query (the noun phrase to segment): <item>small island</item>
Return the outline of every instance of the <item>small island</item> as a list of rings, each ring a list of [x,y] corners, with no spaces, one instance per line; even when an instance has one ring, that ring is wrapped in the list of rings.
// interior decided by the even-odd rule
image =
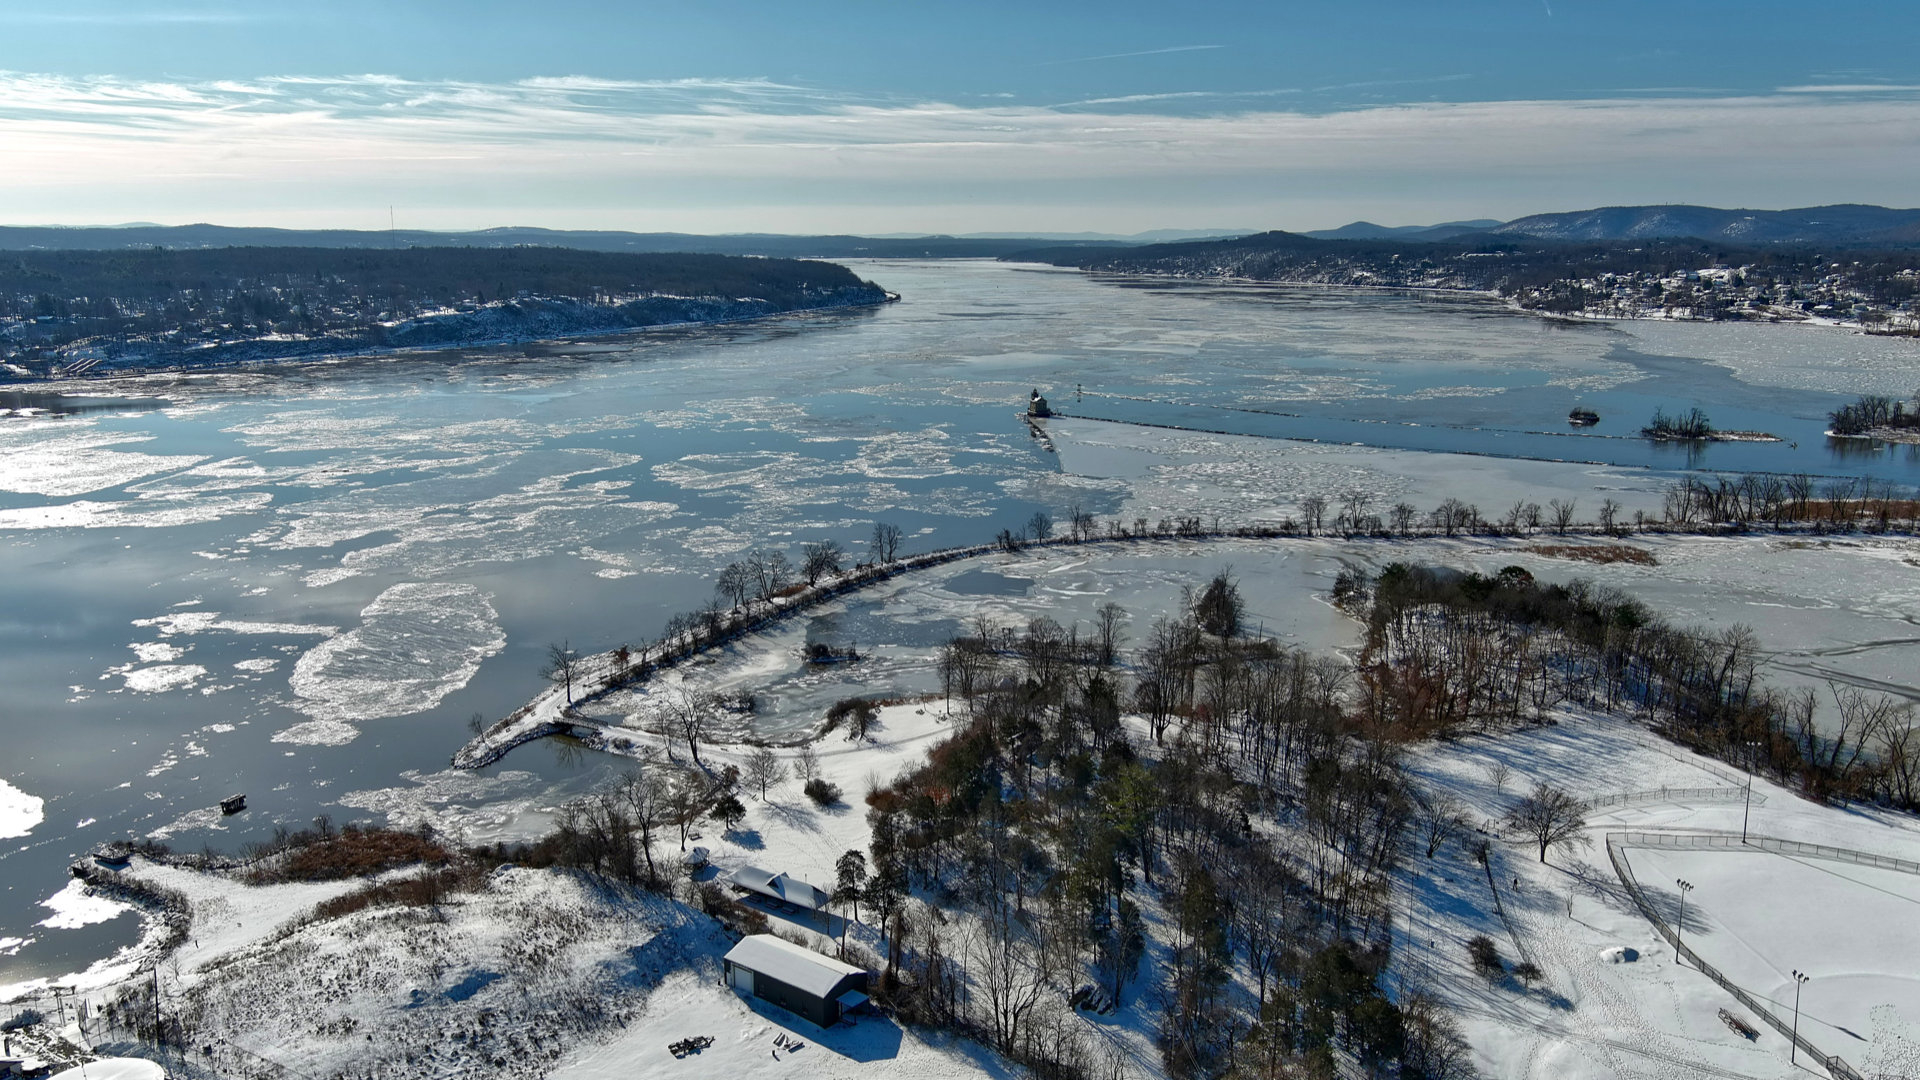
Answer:
[[[1576,406],[1569,412],[1569,424],[1578,427],[1589,427],[1598,424],[1600,417],[1596,411],[1585,406]]]
[[[1684,415],[1668,415],[1664,409],[1657,408],[1650,422],[1639,431],[1643,437],[1658,442],[1782,442],[1782,438],[1765,432],[1715,429],[1703,409],[1694,406]]]
[[[1829,413],[1830,426],[1827,433],[1830,438],[1858,439],[1894,443],[1920,444],[1920,393],[1917,393],[1911,409],[1908,402],[1882,395],[1863,395],[1851,404]]]

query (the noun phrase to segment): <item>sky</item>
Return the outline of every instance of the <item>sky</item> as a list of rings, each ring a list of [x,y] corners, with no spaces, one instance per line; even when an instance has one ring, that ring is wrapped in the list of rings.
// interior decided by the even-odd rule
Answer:
[[[1313,229],[1359,220],[1408,225],[1657,201],[1775,209],[1842,202],[1920,205],[1920,5],[1907,0],[1798,2],[1693,0],[1344,0],[1327,3],[1020,2],[537,2],[225,3],[218,0],[0,0],[0,224],[210,223],[304,227],[466,229],[508,225],[702,232],[1131,232],[1166,228]]]

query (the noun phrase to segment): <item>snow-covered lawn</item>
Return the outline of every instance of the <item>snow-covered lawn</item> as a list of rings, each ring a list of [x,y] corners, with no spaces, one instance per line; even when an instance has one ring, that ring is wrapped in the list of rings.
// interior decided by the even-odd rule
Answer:
[[[1457,845],[1428,861],[1420,848],[1409,852],[1396,937],[1396,968],[1411,979],[1433,987],[1456,1008],[1486,1076],[1578,1079],[1626,1077],[1785,1077],[1805,1075],[1788,1064],[1788,1042],[1703,975],[1673,961],[1673,951],[1633,905],[1607,862],[1604,833],[1626,831],[1739,832],[1743,810],[1740,798],[1643,802],[1589,813],[1586,847],[1555,852],[1541,865],[1531,844],[1513,837],[1492,843],[1492,878],[1515,934],[1497,916],[1487,874]],[[1784,972],[1795,967],[1815,973],[1804,1000],[1820,1017],[1802,1031],[1865,1074],[1920,1075],[1920,953],[1913,948],[1920,880],[1845,864],[1800,862],[1769,854],[1629,849],[1637,879],[1678,914],[1676,876],[1696,884],[1687,916],[1688,940],[1751,992],[1792,1006]],[[1585,798],[1657,787],[1738,789],[1745,777],[1721,764],[1689,754],[1622,720],[1568,714],[1556,725],[1417,749],[1408,765],[1425,786],[1454,793],[1483,825],[1539,780]],[[1920,853],[1920,821],[1898,815],[1816,805],[1761,779],[1754,786],[1753,833],[1915,859]],[[1475,933],[1493,938],[1510,965],[1530,957],[1545,976],[1529,990],[1512,977],[1492,984],[1471,972],[1463,942]],[[1732,1033],[1717,1015],[1725,1007],[1761,1031],[1752,1043]],[[1487,767],[1499,761],[1512,770],[1502,790],[1496,790]]]
[[[1745,990],[1774,1003],[1776,1014],[1785,1019],[1794,1007],[1792,972],[1797,969],[1812,976],[1802,991],[1801,1031],[1819,1047],[1852,1059],[1876,1036],[1876,1010],[1886,1005],[1903,1017],[1920,1019],[1920,876],[1837,861],[1776,854],[1760,850],[1675,850],[1646,848],[1627,851],[1637,878],[1663,901],[1662,910],[1679,908],[1677,878],[1691,883],[1684,929],[1685,943]]]
[[[613,1039],[573,1053],[548,1074],[549,1080],[625,1080],[633,1076],[741,1080],[782,1077],[836,1080],[906,1077],[915,1080],[956,1080],[979,1077],[1007,1080],[1023,1073],[969,1041],[942,1038],[933,1042],[882,1017],[864,1015],[853,1024],[824,1030],[788,1012],[745,997],[708,979],[686,972],[669,977],[649,996],[644,1018]],[[667,1049],[670,1043],[702,1034],[714,1037],[712,1046],[677,1059]],[[803,1045],[797,1052],[788,1048],[795,1041]]]

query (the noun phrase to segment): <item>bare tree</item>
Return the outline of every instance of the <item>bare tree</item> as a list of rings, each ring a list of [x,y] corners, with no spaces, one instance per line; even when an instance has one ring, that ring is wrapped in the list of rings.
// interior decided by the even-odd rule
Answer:
[[[1610,497],[1602,501],[1598,514],[1598,520],[1604,532],[1611,534],[1615,532],[1616,521],[1622,509],[1622,504]]]
[[[1356,532],[1361,530],[1362,524],[1375,497],[1373,493],[1355,488],[1344,491],[1340,496],[1343,516],[1348,530]]]
[[[1123,624],[1127,617],[1125,610],[1117,603],[1107,602],[1096,611],[1095,626],[1097,661],[1101,666],[1110,667],[1117,662],[1119,645],[1124,636]]]
[[[819,765],[818,756],[811,743],[802,745],[795,757],[793,768],[796,777],[804,783],[815,779],[819,774]]]
[[[755,591],[756,584],[754,574],[746,564],[736,560],[723,568],[717,580],[716,589],[721,595],[731,601],[731,605],[736,609],[743,605]]]
[[[695,764],[700,764],[699,747],[717,704],[715,696],[709,693],[696,693],[683,691],[663,695],[667,714],[672,728],[687,744],[690,757]]]
[[[1395,504],[1389,512],[1395,532],[1403,537],[1409,534],[1414,520],[1417,514],[1417,510],[1412,504],[1402,501]]]
[[[694,770],[682,768],[678,770],[667,789],[666,802],[667,820],[678,828],[681,852],[685,852],[690,832],[706,815],[712,804],[709,790],[710,786],[702,776]]]
[[[1552,499],[1549,506],[1552,525],[1558,535],[1565,535],[1572,526],[1575,520],[1577,501],[1572,499],[1566,500]]]
[[[1584,836],[1586,804],[1563,790],[1542,782],[1536,784],[1531,793],[1515,804],[1506,817],[1506,824],[1528,836],[1538,844],[1540,862],[1544,863],[1549,848],[1579,844],[1588,839]]]
[[[792,565],[785,553],[776,549],[757,549],[749,553],[746,564],[752,576],[757,597],[762,600],[769,600],[789,584],[792,576]]]
[[[1097,534],[1094,516],[1076,503],[1070,507],[1068,512],[1069,534],[1075,542],[1084,542],[1093,538]]]
[[[745,772],[748,782],[759,791],[762,802],[766,801],[769,787],[783,780],[786,775],[786,767],[771,749],[761,746],[748,755]]]
[[[652,854],[656,833],[671,821],[674,813],[670,781],[656,770],[645,764],[628,769],[620,778],[615,787],[616,796],[638,835],[638,841],[646,863],[648,881],[656,880],[656,870]]]
[[[1506,783],[1511,775],[1511,768],[1505,761],[1496,759],[1488,763],[1485,768],[1489,781],[1493,786],[1496,793],[1502,793]]]
[[[1053,536],[1054,528],[1053,519],[1045,510],[1037,510],[1029,519],[1026,526],[1026,533],[1036,541],[1044,541],[1049,539]]]
[[[1447,498],[1430,515],[1435,526],[1441,528],[1446,536],[1454,536],[1458,531],[1471,527],[1473,515],[1470,507],[1456,498]]]
[[[1461,804],[1446,792],[1435,792],[1417,800],[1417,827],[1425,845],[1426,857],[1431,859],[1446,842],[1460,833],[1465,825]]]
[[[844,552],[838,543],[831,540],[824,540],[819,542],[803,544],[801,572],[809,585],[815,584],[821,577],[839,573],[844,563]]]
[[[1298,505],[1302,518],[1302,522],[1308,534],[1313,535],[1320,529],[1328,506],[1328,500],[1324,495],[1312,494],[1300,499]]]
[[[579,668],[579,659],[566,641],[547,646],[546,662],[541,673],[547,680],[565,686],[566,706],[571,707],[573,703],[573,683]]]
[[[891,563],[897,556],[902,534],[901,529],[896,525],[886,522],[874,522],[868,548],[875,563]]]

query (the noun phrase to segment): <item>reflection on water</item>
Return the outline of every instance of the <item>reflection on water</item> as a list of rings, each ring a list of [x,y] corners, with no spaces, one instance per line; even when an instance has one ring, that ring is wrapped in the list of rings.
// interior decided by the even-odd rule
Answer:
[[[1895,462],[1910,468],[1920,464],[1920,443],[1894,442],[1872,439],[1828,437],[1826,441],[1833,461],[1837,464],[1854,465],[1883,462]]]
[[[0,414],[66,416],[102,412],[142,412],[158,410],[168,403],[162,398],[138,398],[104,397],[12,390],[0,390]]]

